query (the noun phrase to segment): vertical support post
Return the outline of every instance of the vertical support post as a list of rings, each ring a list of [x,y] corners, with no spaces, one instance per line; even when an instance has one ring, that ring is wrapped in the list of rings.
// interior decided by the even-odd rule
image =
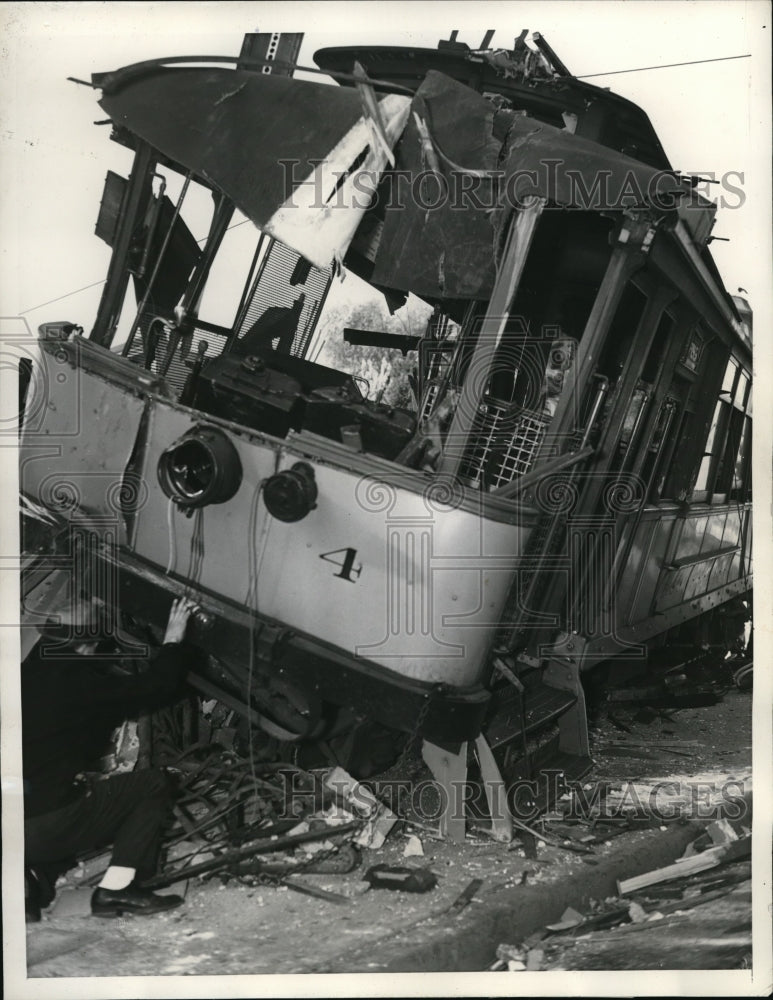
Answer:
[[[136,764],[136,769],[139,770],[149,769],[152,765],[153,751],[153,728],[151,714],[144,714],[139,717],[138,722],[137,733],[139,744],[139,752]]]
[[[641,239],[637,239],[629,230],[624,230],[627,237],[625,243],[621,238],[611,254],[604,277],[579,343],[575,362],[566,375],[566,382],[548,433],[535,460],[533,467],[537,467],[538,462],[549,454],[557,439],[564,435],[571,435],[575,430],[575,416],[579,401],[584,398],[588,383],[595,370],[627,281],[632,274],[641,267],[644,257],[641,251]]]
[[[152,148],[139,139],[115,236],[110,264],[93,328],[90,335],[91,340],[105,347],[110,347],[116,330],[129,278],[129,256],[138,219],[144,212],[151,193],[150,178],[155,166],[155,158]]]
[[[466,374],[460,398],[446,440],[444,453],[439,472],[456,476],[493,369],[497,350],[502,340],[509,317],[509,312],[520,282],[537,225],[545,204],[545,199],[529,198],[511,223],[502,260],[492,296]]]
[[[193,335],[201,299],[214,259],[221,245],[234,211],[234,204],[224,195],[218,195],[216,200],[206,244],[196,264],[180,303],[175,310],[176,325],[170,336],[165,358],[159,368],[159,374],[163,376],[167,374],[174,354],[180,342],[184,337]]]

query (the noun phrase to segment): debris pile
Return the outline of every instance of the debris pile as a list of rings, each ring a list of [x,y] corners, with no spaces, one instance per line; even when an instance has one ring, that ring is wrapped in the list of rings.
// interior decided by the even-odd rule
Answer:
[[[353,841],[367,827],[378,805],[353,804],[326,784],[320,775],[285,763],[271,763],[238,756],[234,751],[207,747],[202,761],[196,761],[194,753],[183,754],[176,765],[180,775],[180,793],[175,805],[176,822],[166,841],[166,859],[153,885],[160,888],[195,876],[252,884],[280,885],[345,903],[345,898],[325,894],[323,890],[301,884],[290,877],[304,871],[331,874],[353,871],[362,863],[359,848]]]
[[[586,914],[567,907],[560,920],[546,926],[518,944],[500,943],[489,971],[717,968],[748,968],[751,960],[751,836],[746,817],[738,821],[714,820],[687,847],[682,857],[672,864],[617,882],[618,895],[592,901]]]
[[[358,883],[347,882],[340,893],[302,881],[301,875],[343,875],[356,871],[363,863],[363,850],[379,851],[400,818],[341,767],[308,772],[291,764],[250,760],[216,744],[197,745],[180,754],[172,769],[178,775],[178,795],[174,808],[174,821],[165,838],[159,875],[145,884],[156,890],[196,877],[251,886],[281,886],[334,903],[345,904],[371,887],[423,893],[437,886],[437,876],[427,868],[375,864]],[[109,852],[97,852],[81,860],[65,881],[70,885],[96,885],[109,861]],[[417,835],[406,836],[405,857],[423,857],[423,844]]]

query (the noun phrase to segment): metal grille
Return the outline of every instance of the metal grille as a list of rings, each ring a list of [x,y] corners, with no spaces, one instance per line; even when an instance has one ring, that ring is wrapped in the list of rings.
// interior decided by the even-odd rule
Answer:
[[[302,292],[305,296],[305,301],[291,349],[291,355],[303,358],[307,351],[316,320],[332,279],[330,272],[309,265],[308,273],[304,280],[292,285],[290,280],[299,264],[300,255],[277,241],[273,241],[265,255],[251,301],[249,303],[238,331],[238,338],[242,338],[270,306],[291,307]]]
[[[428,418],[434,410],[435,403],[440,389],[441,382],[437,381],[427,385],[420,408],[418,418],[420,423]]]
[[[504,453],[492,478],[491,487],[495,489],[510,482],[529,471],[546,429],[547,421],[535,415],[523,412],[519,419],[511,441]]]
[[[489,490],[503,486],[529,471],[548,424],[548,419],[539,413],[525,410],[514,411],[511,405],[486,396],[470,436],[470,442],[461,464],[459,475],[468,485]]]
[[[448,339],[452,332],[458,333],[458,325],[449,320],[447,316],[442,315],[438,318],[432,317],[428,324],[426,336],[433,339],[429,341],[423,341],[420,346],[420,363],[425,379],[423,397],[420,402],[418,417],[419,422],[426,420],[432,413],[438,400],[439,391],[447,380],[451,371],[457,346],[457,341]]]

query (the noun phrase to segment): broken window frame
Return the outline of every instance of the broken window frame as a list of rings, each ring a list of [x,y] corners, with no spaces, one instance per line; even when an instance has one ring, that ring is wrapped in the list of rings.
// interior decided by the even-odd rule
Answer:
[[[751,432],[751,419],[748,415],[748,406],[751,393],[751,376],[738,358],[730,355],[726,362],[721,388],[715,402],[713,413],[692,495],[693,502],[703,501],[714,504],[723,503],[730,499],[740,500],[748,492],[751,467],[749,443]]]

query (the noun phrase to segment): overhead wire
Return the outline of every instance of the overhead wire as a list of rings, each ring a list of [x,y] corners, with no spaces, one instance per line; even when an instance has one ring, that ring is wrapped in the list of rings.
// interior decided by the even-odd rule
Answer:
[[[24,315],[29,312],[55,303],[89,289],[104,284],[106,280],[106,278],[94,282],[78,289],[73,290],[55,298],[39,304],[33,307],[20,311],[19,315]]]
[[[574,79],[588,79],[602,76],[617,75],[636,72],[642,72],[659,69],[687,66],[749,58],[751,57],[751,53],[730,56],[680,62],[671,64],[664,64],[611,71],[601,73],[585,74],[574,77]]]

